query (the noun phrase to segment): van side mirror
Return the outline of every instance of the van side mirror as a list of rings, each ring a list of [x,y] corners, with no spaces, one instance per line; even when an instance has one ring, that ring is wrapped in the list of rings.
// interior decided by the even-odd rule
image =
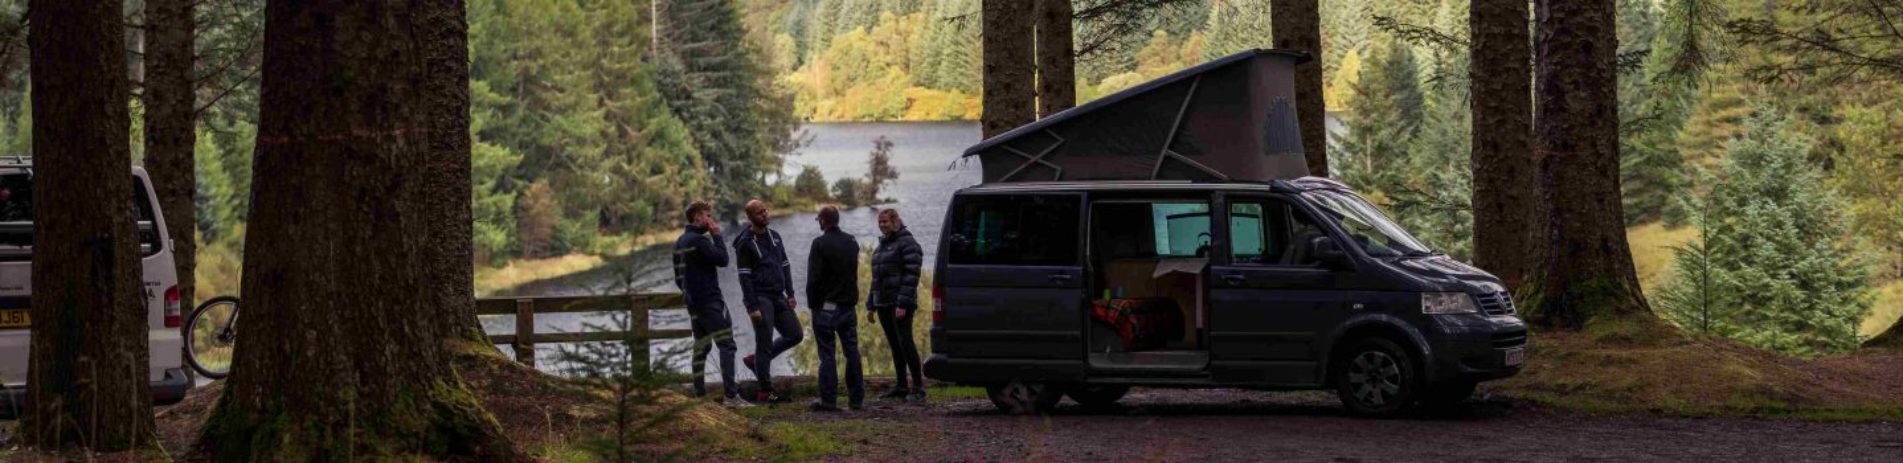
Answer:
[[[1326,268],[1337,270],[1353,269],[1345,252],[1335,240],[1326,236],[1312,238],[1309,243],[1310,249],[1309,255],[1314,259],[1319,262]]]

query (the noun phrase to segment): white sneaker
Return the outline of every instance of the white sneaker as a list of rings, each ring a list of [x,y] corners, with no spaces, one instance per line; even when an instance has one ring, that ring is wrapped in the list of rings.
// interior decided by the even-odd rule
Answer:
[[[753,404],[737,397],[725,397],[720,402],[721,405],[725,407],[735,409],[756,407],[757,406]]]

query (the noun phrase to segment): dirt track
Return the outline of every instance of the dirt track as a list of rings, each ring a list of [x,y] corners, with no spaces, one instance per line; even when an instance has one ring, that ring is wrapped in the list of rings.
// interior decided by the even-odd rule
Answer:
[[[1114,410],[1090,411],[1066,401],[1053,415],[1038,417],[1001,415],[984,399],[938,399],[926,406],[876,404],[867,411],[818,415],[803,412],[780,420],[864,420],[892,425],[892,431],[858,441],[861,450],[844,459],[884,461],[1658,461],[1849,461],[1903,462],[1903,423],[1824,423],[1781,420],[1631,416],[1604,417],[1542,410],[1500,401],[1476,401],[1446,416],[1375,420],[1346,417],[1332,396],[1316,393],[1279,393],[1215,390],[1198,391],[1135,390]]]

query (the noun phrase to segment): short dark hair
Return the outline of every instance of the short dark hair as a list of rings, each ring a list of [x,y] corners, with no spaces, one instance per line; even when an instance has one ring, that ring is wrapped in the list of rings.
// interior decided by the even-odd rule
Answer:
[[[818,219],[824,226],[835,227],[839,225],[840,221],[840,212],[836,207],[828,205],[821,208],[818,212]]]
[[[684,214],[685,221],[690,225],[694,222],[696,215],[703,213],[707,213],[711,211],[711,206],[707,203],[703,201],[695,201],[688,206]]]

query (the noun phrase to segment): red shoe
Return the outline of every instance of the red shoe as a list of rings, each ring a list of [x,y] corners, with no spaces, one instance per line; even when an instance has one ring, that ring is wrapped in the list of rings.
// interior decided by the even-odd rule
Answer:
[[[749,371],[753,371],[757,370],[755,356],[756,355],[750,354],[743,358],[743,364],[747,367]]]

